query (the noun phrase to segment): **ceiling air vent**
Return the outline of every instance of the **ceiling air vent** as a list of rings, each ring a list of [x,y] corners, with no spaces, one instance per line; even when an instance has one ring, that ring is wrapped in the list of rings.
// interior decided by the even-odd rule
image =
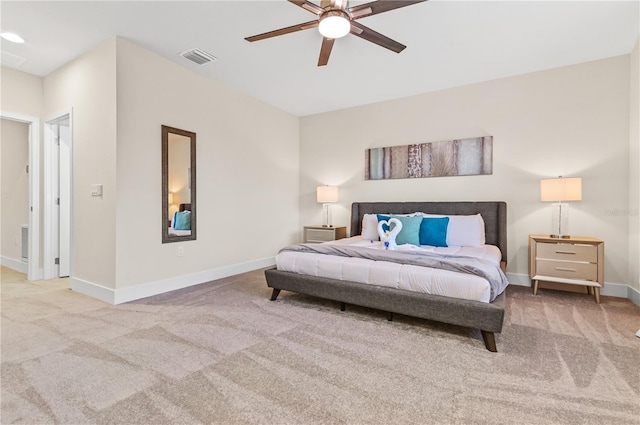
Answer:
[[[18,68],[27,60],[24,58],[1,50],[0,64],[7,67]]]
[[[180,53],[180,55],[189,60],[199,65],[201,65],[217,60],[216,57],[202,50],[197,48],[193,48]]]

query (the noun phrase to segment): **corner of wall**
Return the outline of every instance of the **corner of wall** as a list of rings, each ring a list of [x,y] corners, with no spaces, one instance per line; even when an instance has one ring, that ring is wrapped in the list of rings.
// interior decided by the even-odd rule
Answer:
[[[629,203],[628,207],[629,237],[629,269],[628,273],[630,286],[637,291],[640,290],[640,170],[640,124],[639,120],[640,110],[640,35],[630,55],[630,72],[629,91],[630,95],[629,106]]]
[[[116,189],[115,185],[116,121],[116,38],[112,37],[53,72],[44,78],[44,116],[48,117],[61,111],[73,108],[73,150],[72,183],[71,276],[82,281],[90,281],[107,288],[115,286],[115,209]],[[103,194],[99,197],[91,196],[91,184],[103,184]]]

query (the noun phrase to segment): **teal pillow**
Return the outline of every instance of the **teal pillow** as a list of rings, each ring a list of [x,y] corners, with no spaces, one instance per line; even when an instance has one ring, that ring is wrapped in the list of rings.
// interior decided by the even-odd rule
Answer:
[[[391,215],[390,218],[394,218],[399,220],[402,224],[402,228],[400,232],[396,238],[396,244],[400,245],[405,244],[410,244],[418,246],[420,245],[420,240],[419,236],[421,223],[424,217],[420,216],[407,217],[405,216]]]
[[[420,245],[427,245],[439,247],[447,247],[446,239],[447,235],[447,230],[449,221],[449,217],[435,218],[425,218],[421,222],[419,234]]]
[[[175,216],[175,220],[174,227],[175,230],[191,230],[191,211],[184,211],[182,212],[177,212]]]

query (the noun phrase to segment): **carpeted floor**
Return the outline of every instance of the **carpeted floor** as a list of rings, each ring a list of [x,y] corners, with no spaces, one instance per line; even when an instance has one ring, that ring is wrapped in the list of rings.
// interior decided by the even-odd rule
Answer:
[[[272,303],[261,270],[122,305],[111,306],[66,289],[67,281],[26,282],[23,275],[2,267],[1,422],[5,424],[472,424],[640,424],[640,338],[633,335],[640,327],[640,308],[623,299],[604,297],[598,306],[590,296],[544,290],[534,297],[528,287],[508,287],[505,328],[497,339],[499,353],[487,352],[478,331],[396,315],[390,323],[383,312],[349,306],[342,314],[339,304],[284,292]]]

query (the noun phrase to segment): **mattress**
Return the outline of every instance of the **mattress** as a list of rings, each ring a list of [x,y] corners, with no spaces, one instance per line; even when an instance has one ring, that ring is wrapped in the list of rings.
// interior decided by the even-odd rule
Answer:
[[[276,256],[277,269],[295,273],[375,285],[423,293],[484,302],[490,302],[490,286],[488,280],[475,275],[425,267],[381,261],[320,254],[283,251]],[[496,246],[488,245],[477,247],[443,247],[399,245],[397,251],[408,251],[419,250],[446,255],[464,256],[486,260],[499,267],[502,253]],[[365,240],[360,236],[325,243],[330,244],[346,245],[382,249],[382,243]]]

